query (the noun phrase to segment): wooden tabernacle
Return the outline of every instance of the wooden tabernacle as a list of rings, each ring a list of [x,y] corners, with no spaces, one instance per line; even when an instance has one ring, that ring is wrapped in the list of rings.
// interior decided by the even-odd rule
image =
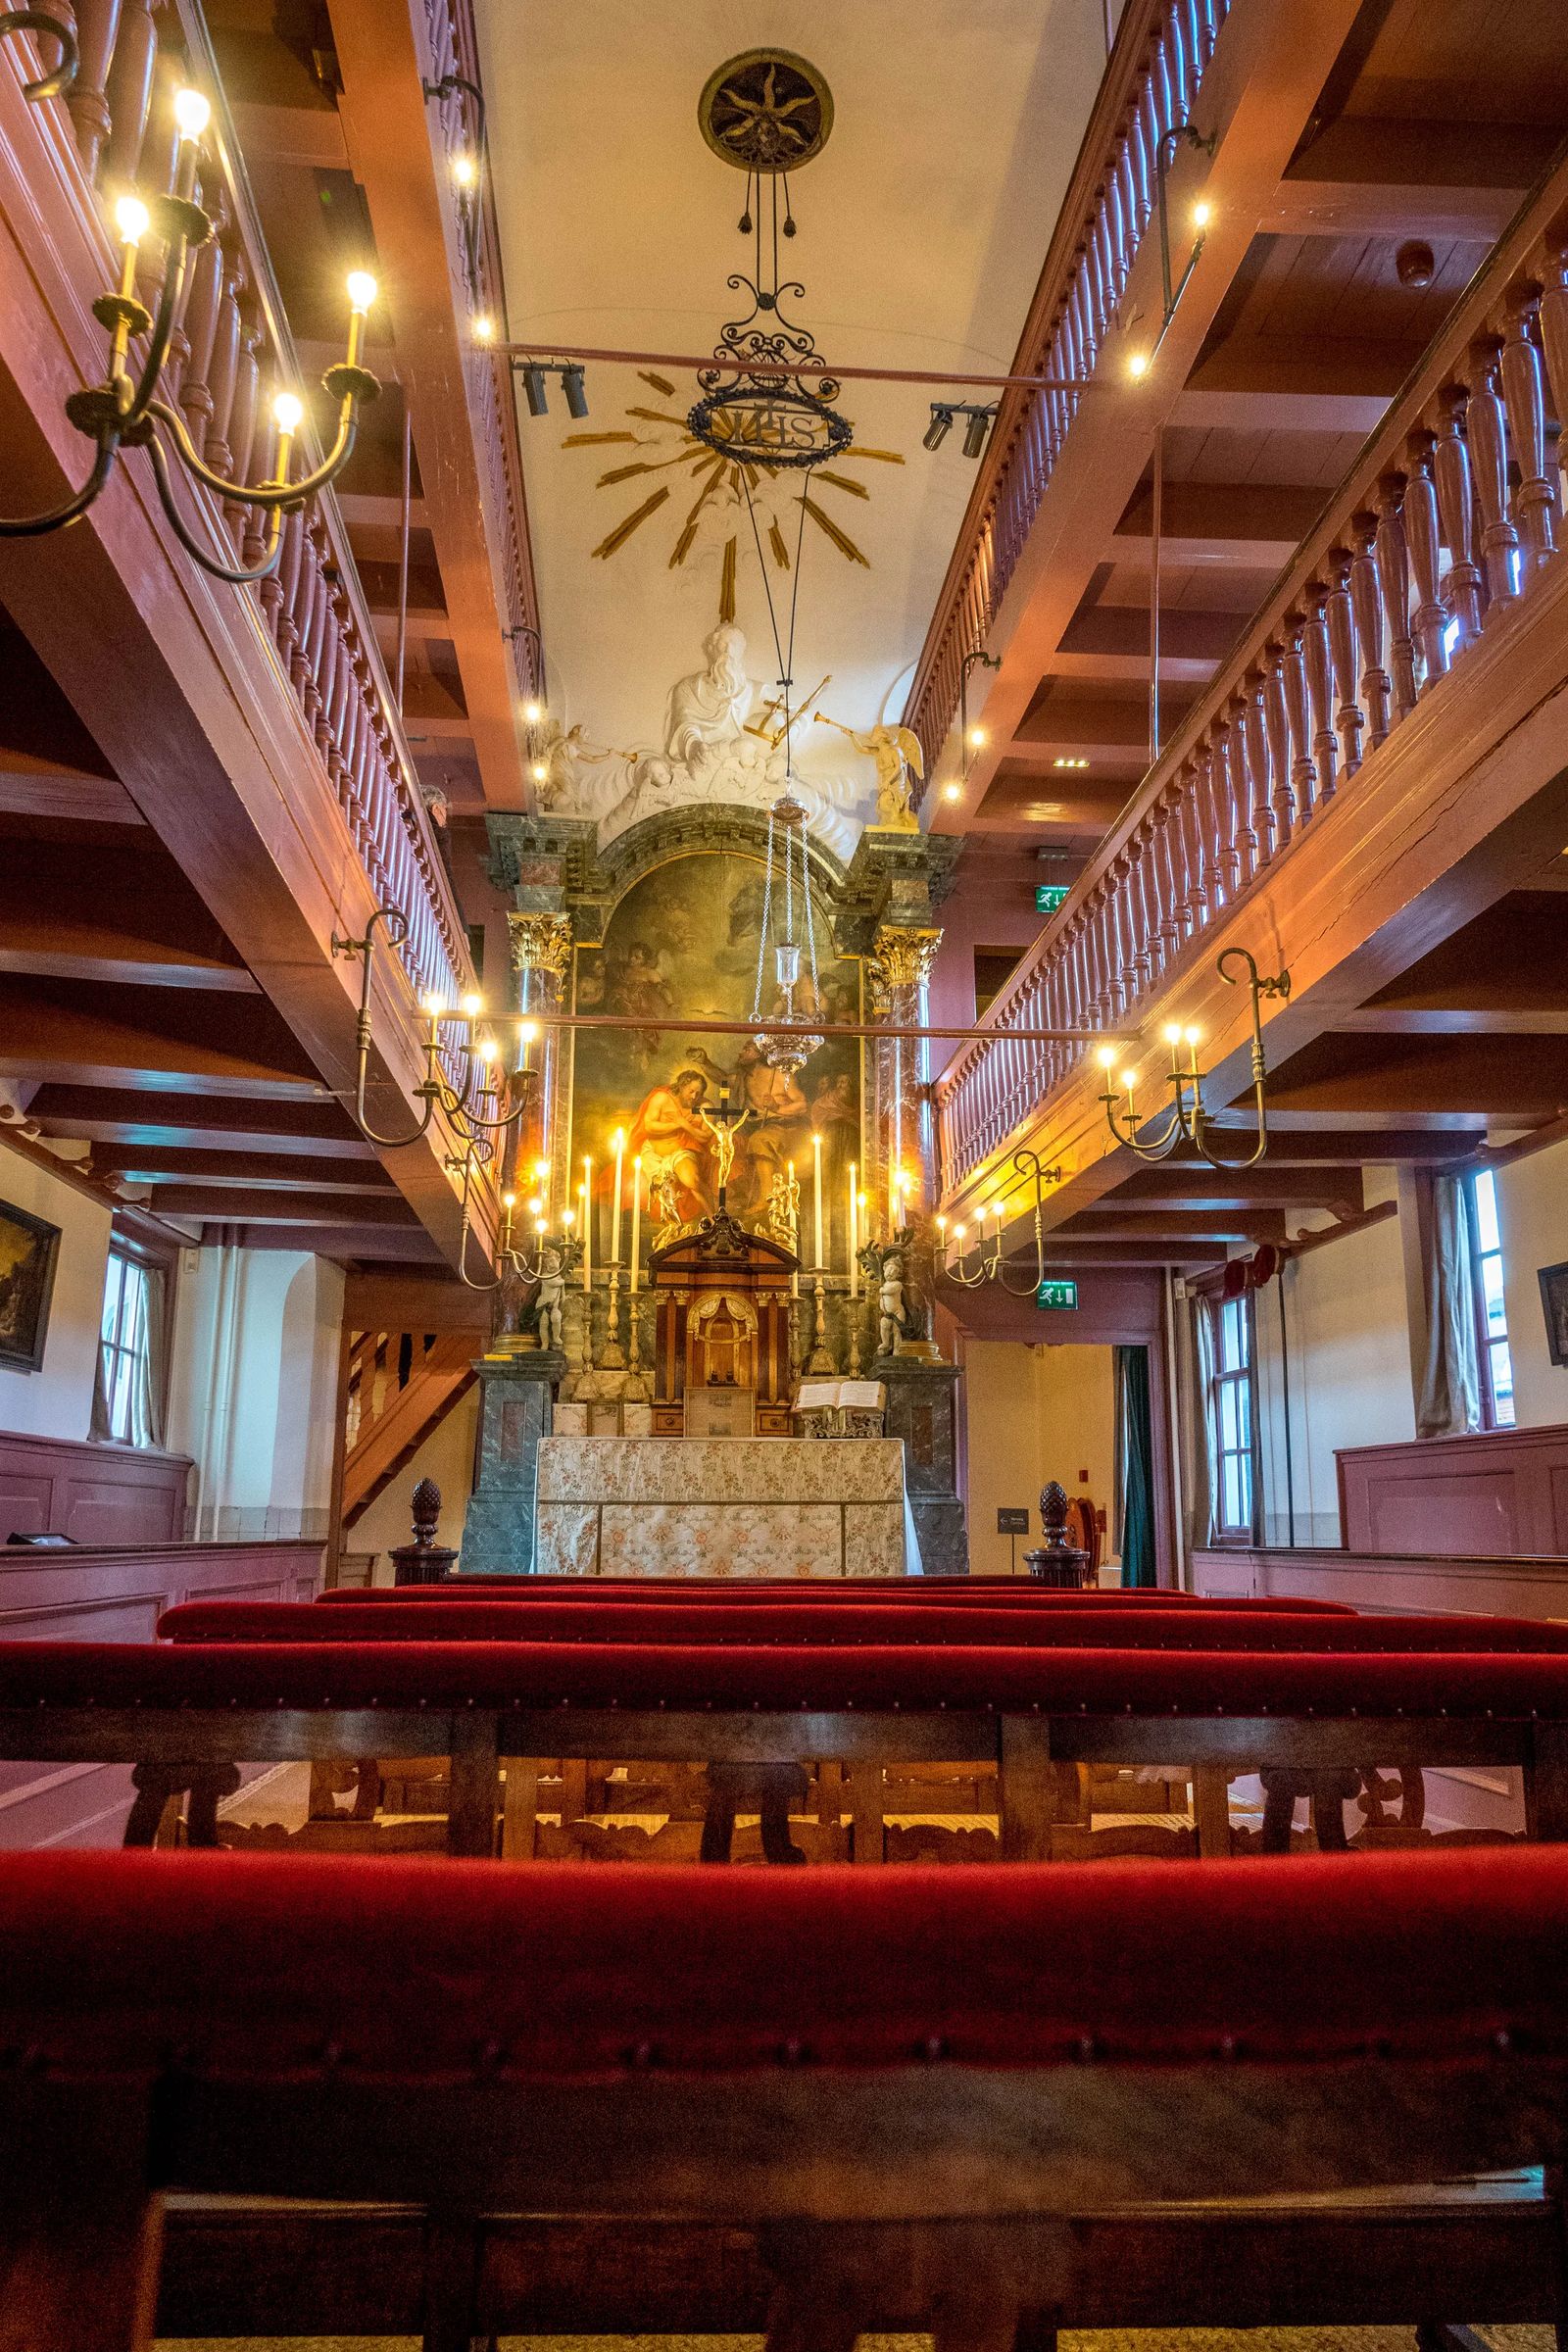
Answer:
[[[652,1425],[656,1436],[792,1436],[791,1282],[800,1262],[785,1246],[740,1227],[721,1200],[716,1215],[651,1255],[648,1273],[656,1303],[656,1392]]]

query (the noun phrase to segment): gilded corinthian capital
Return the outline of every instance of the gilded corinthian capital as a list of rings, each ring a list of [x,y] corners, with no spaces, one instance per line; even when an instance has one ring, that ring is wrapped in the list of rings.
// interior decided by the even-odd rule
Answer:
[[[513,968],[520,973],[540,971],[559,983],[564,982],[569,967],[572,941],[569,917],[564,913],[512,911],[508,915]]]
[[[923,986],[928,982],[943,933],[939,927],[906,928],[885,924],[877,929],[872,945],[872,961],[883,987],[890,991],[914,986]]]

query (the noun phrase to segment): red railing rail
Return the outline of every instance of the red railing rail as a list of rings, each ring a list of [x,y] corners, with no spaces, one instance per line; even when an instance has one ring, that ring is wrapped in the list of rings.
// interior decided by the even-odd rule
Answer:
[[[1012,373],[1048,375],[1066,385],[1087,384],[1114,321],[1125,285],[1154,211],[1156,156],[1161,138],[1192,116],[1201,80],[1233,0],[1128,0],[1014,360]],[[922,742],[927,789],[959,703],[963,657],[985,644],[1077,415],[1080,397],[1069,390],[1004,393],[920,657],[903,718]]]
[[[1008,1030],[1081,1027],[1115,1035],[1158,992],[1332,805],[1363,790],[1386,741],[1497,620],[1531,596],[1557,556],[1562,505],[1557,434],[1568,418],[1568,163],[1561,153],[1459,302],[1228,660],[1136,792],[1065,902],[984,1017],[986,1035],[963,1046],[935,1085],[940,1192],[950,1199],[1082,1063],[1082,1044],[1025,1044]]]

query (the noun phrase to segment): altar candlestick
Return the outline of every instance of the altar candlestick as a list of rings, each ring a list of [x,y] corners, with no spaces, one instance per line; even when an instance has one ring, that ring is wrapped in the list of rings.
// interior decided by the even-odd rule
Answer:
[[[613,1264],[620,1264],[621,1213],[623,1176],[624,1131],[617,1127],[612,1139],[614,1160],[612,1222],[612,1237],[611,1259]]]
[[[825,1265],[822,1186],[822,1138],[818,1131],[813,1130],[811,1138],[813,1152],[813,1225],[814,1264],[819,1270]]]
[[[799,1258],[799,1223],[798,1212],[793,1205],[796,1200],[796,1163],[791,1158],[787,1163],[789,1183],[789,1194],[792,1248]],[[791,1276],[791,1298],[799,1298],[799,1266]]]
[[[633,1162],[633,1199],[632,1205],[629,1291],[634,1295],[638,1289],[640,1229],[643,1166],[643,1154],[639,1152]]]
[[[585,1294],[591,1290],[593,1230],[592,1160],[591,1155],[584,1155],[585,1176],[582,1188],[583,1213],[583,1241],[582,1287]]]
[[[849,1166],[848,1187],[848,1209],[849,1296],[853,1301],[858,1294],[857,1194],[858,1164],[852,1161]]]

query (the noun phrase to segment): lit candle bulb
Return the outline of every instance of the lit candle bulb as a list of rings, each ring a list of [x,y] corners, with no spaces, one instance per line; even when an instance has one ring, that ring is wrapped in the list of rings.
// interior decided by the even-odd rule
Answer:
[[[1129,1117],[1135,1116],[1134,1092],[1137,1080],[1137,1073],[1129,1067],[1121,1072],[1120,1083],[1125,1091],[1126,1108]]]
[[[273,470],[275,480],[279,485],[287,483],[294,437],[303,419],[303,404],[296,395],[282,391],[272,402],[272,414],[278,432]]]
[[[1180,1071],[1180,1049],[1183,1033],[1179,1025],[1173,1023],[1165,1026],[1162,1032],[1163,1039],[1171,1047],[1171,1067],[1173,1075]]]
[[[1199,1074],[1197,1055],[1197,1046],[1200,1032],[1195,1027],[1189,1027],[1185,1032],[1185,1041],[1189,1047],[1190,1056],[1189,1066],[1190,1074],[1196,1078]]]
[[[617,1127],[612,1138],[613,1157],[613,1183],[612,1212],[612,1234],[611,1262],[615,1265],[620,1264],[621,1215],[623,1174],[624,1131]]]
[[[643,1154],[639,1152],[633,1162],[633,1182],[629,1291],[634,1294],[637,1290],[639,1277],[639,1254],[643,1171],[644,1167]]]
[[[446,1016],[448,1009],[443,999],[433,991],[424,998],[424,1007],[429,1021],[428,1046],[433,1051],[439,1043],[439,1025]]]
[[[377,288],[375,277],[364,270],[356,270],[348,274],[346,285],[351,304],[351,314],[346,365],[359,367],[367,314],[376,298]]]
[[[178,137],[175,165],[174,196],[188,202],[194,197],[199,144],[209,124],[211,110],[208,100],[197,90],[182,87],[174,96],[173,111]]]
[[[134,194],[119,198],[115,207],[116,225],[124,247],[121,295],[125,300],[133,299],[139,242],[149,229],[150,218],[147,208]]]

